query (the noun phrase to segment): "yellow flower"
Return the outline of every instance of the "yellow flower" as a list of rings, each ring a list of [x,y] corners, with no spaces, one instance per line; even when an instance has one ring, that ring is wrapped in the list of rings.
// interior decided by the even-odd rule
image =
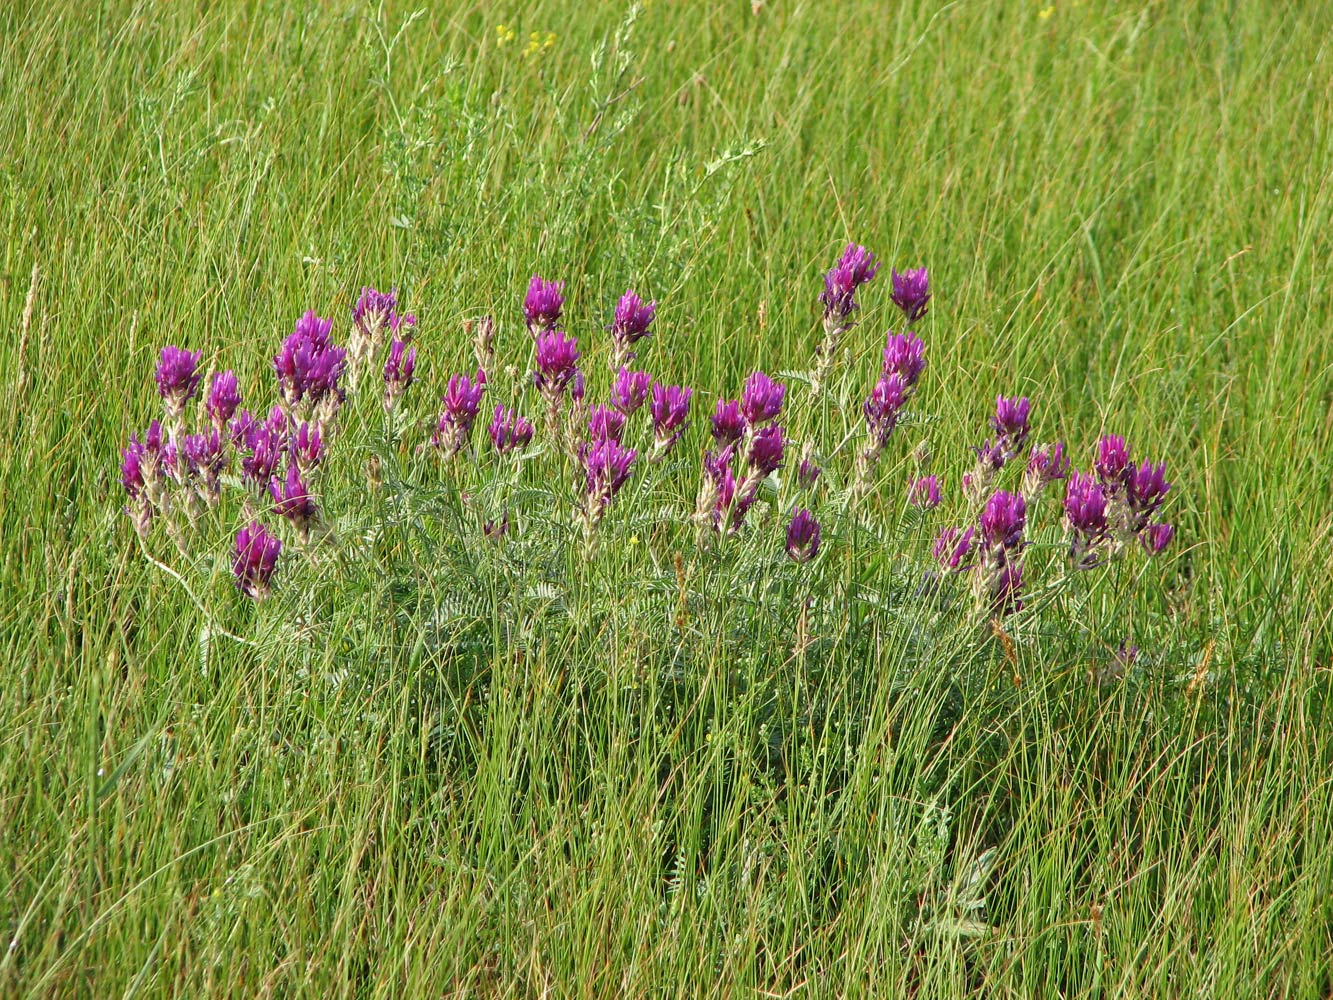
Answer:
[[[496,26],[496,46],[500,47],[514,40],[516,36],[514,29],[507,25],[501,24]]]
[[[1043,20],[1048,19],[1055,13],[1055,6],[1051,6],[1039,11],[1038,17]]]

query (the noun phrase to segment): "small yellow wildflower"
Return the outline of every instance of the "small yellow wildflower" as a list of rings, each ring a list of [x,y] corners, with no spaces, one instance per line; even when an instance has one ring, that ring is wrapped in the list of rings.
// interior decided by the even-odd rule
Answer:
[[[640,544],[640,540],[639,535],[635,534],[630,536],[629,543],[632,546],[636,546]]]
[[[1055,10],[1055,6],[1050,6],[1038,12],[1038,17],[1043,20],[1049,19],[1054,14]]]
[[[515,39],[516,34],[513,28],[504,24],[500,24],[496,26],[496,46],[500,47],[511,42]]]

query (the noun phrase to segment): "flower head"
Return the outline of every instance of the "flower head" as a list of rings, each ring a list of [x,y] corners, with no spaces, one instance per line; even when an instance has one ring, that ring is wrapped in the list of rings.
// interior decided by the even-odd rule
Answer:
[[[983,544],[989,547],[1015,548],[1021,545],[1021,537],[1026,521],[1026,504],[1022,495],[1000,490],[990,497],[980,517],[980,525]]]
[[[206,432],[183,436],[182,449],[192,477],[197,476],[203,480],[205,494],[212,503],[218,499],[219,479],[226,465],[226,453],[223,448],[221,434],[215,426]]]
[[[1116,435],[1104,435],[1098,442],[1094,470],[1102,485],[1116,493],[1122,485],[1130,463],[1129,450],[1124,437]]]
[[[308,310],[297,323],[293,333],[285,340],[281,350],[273,362],[286,404],[293,406],[304,401],[310,405],[328,404],[334,407],[341,402],[339,380],[344,370],[347,352],[333,345],[330,338],[332,320],[319,317],[313,310]]]
[[[1150,554],[1157,555],[1164,551],[1170,544],[1174,537],[1175,531],[1174,527],[1167,523],[1150,524],[1141,534],[1142,542]]]
[[[790,558],[799,564],[808,562],[816,556],[819,550],[821,537],[820,525],[808,509],[800,508],[794,514],[786,531],[786,551]]]
[[[858,288],[873,279],[878,270],[873,254],[864,247],[853,243],[848,243],[837,263],[825,274],[825,287],[819,298],[824,307],[826,322],[845,322],[858,307],[854,297]]]
[[[1136,466],[1131,462],[1127,467],[1124,474],[1127,489],[1126,498],[1131,509],[1140,521],[1144,522],[1156,513],[1162,504],[1171,484],[1165,480],[1165,463],[1154,464],[1146,460],[1140,465]]]
[[[990,424],[1000,437],[1013,444],[1012,450],[1016,452],[1027,439],[1029,432],[1028,422],[1031,409],[1030,400],[1026,397],[1018,397],[1008,398],[1001,395],[996,398],[996,413]]]
[[[746,380],[740,404],[740,412],[751,427],[757,427],[775,418],[780,413],[785,395],[785,385],[773,381],[763,372],[755,371]]]
[[[1023,564],[1018,561],[1006,561],[990,577],[990,595],[992,611],[1000,616],[1021,610],[1024,606],[1021,596],[1023,584]]]
[[[216,372],[212,377],[206,403],[206,409],[209,419],[220,432],[235,412],[240,402],[240,397],[237,378],[233,371]]]
[[[308,537],[309,526],[318,519],[318,508],[306,485],[302,479],[298,465],[293,461],[289,463],[285,480],[281,481],[275,476],[270,479],[269,491],[274,503],[275,512],[289,520],[296,529],[303,540]]]
[[[165,400],[168,417],[176,420],[182,415],[186,404],[194,394],[201,378],[197,367],[202,352],[191,352],[175,346],[167,346],[162,349],[159,363],[154,374],[160,396]]]
[[[906,386],[901,376],[895,372],[881,375],[870,396],[863,405],[863,413],[872,437],[874,447],[880,449],[885,447],[894,430],[906,397]]]
[[[540,332],[553,330],[561,318],[564,303],[563,290],[564,286],[563,282],[547,282],[535,273],[531,279],[523,304],[523,310],[530,332],[535,336]]]
[[[289,448],[291,455],[301,472],[305,473],[318,467],[324,459],[325,447],[319,423],[313,425],[303,421],[291,437]]]
[[[897,334],[889,333],[883,355],[883,374],[897,373],[908,389],[915,386],[926,365],[923,342],[911,332]]]
[[[287,446],[286,434],[276,430],[270,421],[253,421],[246,431],[245,447],[248,452],[242,459],[242,477],[244,482],[259,493],[267,486]]]
[[[408,348],[403,340],[395,338],[391,343],[384,370],[385,394],[385,409],[392,409],[397,400],[413,382],[416,352],[416,347]]]
[[[1068,478],[1064,507],[1067,524],[1074,536],[1071,548],[1071,558],[1078,567],[1086,568],[1096,564],[1099,559],[1094,549],[1102,542],[1108,532],[1107,499],[1104,488],[1095,476],[1074,471]]]
[[[576,340],[566,336],[561,330],[549,330],[538,337],[536,349],[537,370],[534,379],[538,389],[549,398],[554,399],[560,396],[578,373],[577,362],[580,357]]]
[[[442,399],[443,409],[437,421],[437,430],[432,440],[434,445],[449,456],[457,455],[465,447],[479,409],[481,399],[485,391],[486,377],[484,370],[478,369],[474,380],[463,374],[451,376]]]
[[[745,419],[741,413],[741,403],[733,400],[719,400],[710,419],[712,436],[719,447],[724,447],[740,440],[745,430]]]
[[[586,481],[586,489],[589,511],[607,507],[627,480],[637,454],[635,450],[622,447],[619,443],[613,440],[604,440],[593,444],[583,451],[582,458]]]
[[[941,499],[940,484],[937,476],[930,475],[916,479],[910,484],[908,492],[909,503],[913,506],[925,509],[933,509],[939,506]]]
[[[392,288],[387,294],[371,287],[363,287],[358,298],[352,307],[352,317],[354,326],[358,329],[363,337],[373,341],[389,326],[391,317],[396,315],[396,288]]]
[[[933,547],[933,556],[949,572],[961,572],[969,568],[975,540],[975,529],[970,527],[964,530],[956,527],[946,527],[939,532]]]
[[[692,389],[684,387],[653,383],[650,408],[654,429],[654,460],[658,460],[669,452],[683,434],[687,426]]]
[[[1030,496],[1036,496],[1049,484],[1068,477],[1071,462],[1064,452],[1064,444],[1058,441],[1055,445],[1035,447],[1031,451],[1024,479],[1024,494]]]
[[[281,541],[269,533],[262,523],[256,520],[240,530],[235,538],[235,555],[233,570],[237,585],[244,593],[256,600],[261,600],[267,596],[282,547]]]
[[[755,433],[751,442],[748,457],[749,464],[753,473],[761,477],[766,476],[781,467],[783,461],[786,438],[782,427],[775,425],[763,428]]]
[[[901,273],[894,270],[891,275],[893,287],[892,300],[903,312],[908,322],[914,322],[925,314],[931,296],[927,269],[923,267],[918,269],[909,269]]]
[[[644,303],[640,297],[632,290],[627,290],[618,302],[615,310],[614,321],[610,328],[614,346],[615,363],[620,366],[628,362],[633,356],[632,346],[643,338],[651,334],[650,328],[655,316],[655,302]]]
[[[533,425],[515,412],[497,404],[493,419],[488,429],[493,446],[500,454],[508,454],[527,447],[532,439],[534,431]]]
[[[589,418],[589,437],[591,441],[596,442],[611,440],[619,441],[627,419],[624,414],[614,408],[606,406],[598,406],[593,408]]]
[[[797,482],[800,487],[808,490],[814,487],[822,473],[822,468],[815,462],[812,445],[808,441],[802,452],[801,459],[797,471]]]
[[[622,366],[613,384],[611,392],[611,405],[625,416],[630,416],[639,409],[648,398],[651,386],[651,378],[647,372],[639,371],[631,371]]]

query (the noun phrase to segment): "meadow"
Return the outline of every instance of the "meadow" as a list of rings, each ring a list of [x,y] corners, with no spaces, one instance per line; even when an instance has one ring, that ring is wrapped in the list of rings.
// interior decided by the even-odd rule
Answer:
[[[0,6],[0,655],[0,996],[507,996],[1325,997],[1333,995],[1333,797],[1328,708],[1333,661],[1331,167],[1330,12],[1324,3],[669,2],[639,4],[77,3],[68,8],[17,0]],[[284,342],[310,309],[345,343],[362,288],[391,289],[414,319],[415,378],[386,411],[380,352],[342,403],[319,488],[316,537],[303,543],[281,482],[246,493],[236,463],[218,508],[137,534],[122,480],[122,449],[164,412],[154,373],[168,344],[199,353],[199,374],[234,370],[243,404],[262,417],[279,398]],[[962,480],[995,437],[996,396],[1031,400],[1031,441],[993,484],[1018,494],[1028,447],[1062,441],[1075,468],[1090,469],[1105,434],[1167,467],[1167,548],[1071,568],[1064,480],[1027,504],[1026,532],[977,551],[971,586],[931,554],[939,530],[977,520]],[[561,437],[586,416],[554,382],[523,306],[533,274],[563,283],[563,327],[578,340],[589,406],[613,390],[616,302],[632,287],[657,308],[633,364],[693,394],[688,425],[630,416],[637,451],[624,478],[607,471],[624,453]],[[930,309],[910,324],[925,351],[869,460],[865,401],[889,375],[885,337],[908,330],[890,272],[929,269]],[[786,387],[780,416],[751,414],[729,502],[708,417],[758,370]],[[821,381],[816,357],[832,321],[825,276],[851,243],[875,254]],[[269,592],[234,571],[235,539],[254,517],[285,539]],[[501,454],[488,430],[495,404],[517,407],[534,423],[533,443]],[[443,393],[489,372],[471,436]],[[787,453],[756,472],[753,444],[775,418],[787,429]],[[911,502],[908,485],[929,471],[944,481],[941,507]],[[994,583],[1019,553],[1026,562],[1021,607]],[[821,520],[821,544],[784,534],[797,507]],[[477,340],[494,318],[493,362]]]

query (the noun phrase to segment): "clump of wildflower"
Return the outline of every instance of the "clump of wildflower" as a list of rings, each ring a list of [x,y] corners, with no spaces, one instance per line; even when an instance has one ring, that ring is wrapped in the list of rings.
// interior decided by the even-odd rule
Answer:
[[[655,463],[659,462],[670,452],[687,428],[692,389],[684,387],[654,383],[652,389],[652,400],[650,407],[654,430],[654,445],[650,460]]]
[[[902,310],[908,323],[913,323],[925,315],[931,295],[927,268],[909,269],[901,273],[894,270],[891,275],[893,290],[891,298],[895,305]]]
[[[808,509],[802,508],[795,512],[788,526],[786,534],[786,552],[792,560],[799,564],[808,562],[816,556],[820,548],[821,534],[820,525]]]
[[[651,388],[651,379],[648,373],[643,371],[631,371],[621,366],[613,384],[611,392],[611,405],[627,417],[631,416],[647,401]]]
[[[576,339],[566,336],[561,330],[551,330],[540,335],[537,342],[536,353],[537,370],[534,375],[534,384],[548,401],[557,403],[559,398],[580,374],[576,364],[580,357]]]
[[[1023,568],[1022,553],[1025,546],[1023,535],[1026,524],[1026,503],[1021,495],[1001,490],[992,495],[980,515],[980,540],[977,585],[988,601],[991,610],[999,615],[1022,609],[1021,593]]]
[[[347,358],[352,376],[354,380],[366,361],[375,353],[397,314],[397,289],[393,288],[387,294],[371,287],[363,287],[359,296],[351,308],[352,320],[352,329],[347,342]]]
[[[274,503],[275,512],[289,521],[297,532],[302,544],[308,542],[311,527],[317,522],[319,514],[318,506],[302,478],[297,464],[293,461],[288,464],[285,481],[275,476],[270,479],[269,491]]]
[[[592,444],[584,449],[581,457],[585,476],[586,489],[583,516],[585,539],[590,541],[606,509],[627,480],[637,454],[635,450],[622,447],[617,441],[608,439]]]
[[[933,509],[939,506],[941,502],[940,482],[937,476],[930,475],[916,478],[909,486],[908,501],[911,506],[927,509]]]
[[[613,346],[611,357],[611,366],[613,371],[626,367],[635,356],[633,348],[638,341],[651,335],[651,325],[655,316],[656,302],[645,303],[633,290],[627,290],[617,303],[613,322],[610,328]]]
[[[235,541],[235,557],[233,563],[233,572],[237,585],[245,594],[258,601],[268,597],[282,547],[281,541],[269,533],[263,524],[255,520],[238,532]]]
[[[1118,494],[1124,485],[1126,473],[1130,465],[1130,456],[1128,446],[1124,438],[1117,435],[1105,435],[1098,440],[1096,457],[1094,461],[1094,472],[1101,483],[1111,496]]]
[[[1068,476],[1070,468],[1070,459],[1065,455],[1063,442],[1058,442],[1053,445],[1034,447],[1031,452],[1024,476],[1022,491],[1029,504],[1045,490],[1047,486]]]
[[[205,403],[207,416],[219,433],[223,431],[239,405],[240,397],[237,378],[233,371],[228,370],[214,374],[211,380],[209,392]]]
[[[546,281],[534,273],[531,279],[523,304],[523,310],[530,334],[536,339],[543,333],[554,330],[561,318],[564,303],[563,282]]]
[[[437,421],[437,428],[432,440],[433,445],[447,457],[456,456],[465,448],[485,390],[486,382],[485,372],[479,369],[474,379],[462,374],[452,375],[442,398],[443,409]]]
[[[175,346],[167,346],[162,349],[160,359],[155,372],[155,378],[160,396],[164,399],[167,420],[174,425],[182,419],[187,404],[196,392],[201,376],[198,370],[198,363],[202,352],[191,352]]]
[[[322,420],[330,420],[345,396],[338,384],[346,365],[347,352],[333,344],[330,337],[332,320],[319,317],[313,310],[308,310],[297,323],[294,332],[285,340],[281,350],[273,361],[284,402],[293,411],[299,406]]]
[[[1105,435],[1098,441],[1092,475],[1080,478],[1080,492],[1087,492],[1089,483],[1095,482],[1104,501],[1105,513],[1104,548],[1109,549],[1108,555],[1118,555],[1136,540],[1151,554],[1158,554],[1168,546],[1175,531],[1165,523],[1154,523],[1171,485],[1165,478],[1166,464],[1147,461],[1135,464],[1124,438],[1117,435]],[[1100,559],[1089,558],[1083,551],[1070,551],[1077,566],[1095,565]],[[1074,550],[1080,547],[1077,524],[1073,518],[1068,518],[1071,530],[1075,531]]]
[[[496,451],[503,455],[526,448],[531,442],[534,431],[533,425],[516,412],[497,404],[495,408],[493,419],[488,428],[490,438]]]
[[[716,444],[722,448],[739,441],[745,432],[746,422],[741,413],[741,405],[739,401],[729,400],[719,400],[711,419],[711,433]]]
[[[385,411],[392,411],[398,399],[403,395],[414,380],[414,374],[416,351],[415,347],[408,348],[405,341],[395,338],[391,343],[384,370],[385,393],[384,404]]]
[[[824,335],[816,353],[816,366],[812,382],[816,392],[820,389],[836,357],[842,336],[854,325],[853,315],[859,307],[855,297],[857,290],[875,277],[878,270],[873,254],[864,247],[849,242],[838,261],[825,275],[824,290],[818,298],[824,309],[823,322]]]

